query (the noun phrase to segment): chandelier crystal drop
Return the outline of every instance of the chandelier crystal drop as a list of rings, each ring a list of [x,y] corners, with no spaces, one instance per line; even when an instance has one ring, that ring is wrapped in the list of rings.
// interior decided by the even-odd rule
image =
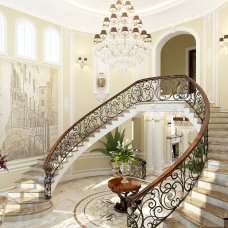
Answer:
[[[94,39],[94,43],[95,55],[101,59],[104,63],[113,65],[115,67],[120,70],[125,70],[126,68],[134,66],[139,63],[143,61],[150,53],[152,45],[151,46],[152,40],[151,35],[146,32],[143,28],[142,20],[140,19],[138,15],[134,15],[134,8],[129,0],[117,0],[115,4],[111,4],[110,8],[111,16],[104,18],[103,25],[100,34],[95,34]]]

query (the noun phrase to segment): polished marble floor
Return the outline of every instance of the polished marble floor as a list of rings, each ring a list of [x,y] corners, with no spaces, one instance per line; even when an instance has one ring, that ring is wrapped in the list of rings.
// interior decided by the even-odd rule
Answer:
[[[97,176],[95,177],[90,177],[78,179],[62,183],[58,185],[53,195],[52,200],[54,206],[50,210],[46,211],[42,217],[38,218],[33,218],[37,215],[35,215],[23,221],[9,222],[5,221],[2,227],[5,228],[25,228],[29,227],[34,228],[74,228],[81,227],[76,221],[73,213],[75,207],[81,200],[90,195],[95,193],[109,190],[107,185],[108,181],[112,176]]]
[[[11,222],[4,222],[2,228],[25,228],[29,227],[34,228],[58,228],[62,227],[71,228],[76,228],[81,226],[76,222],[73,213],[74,209],[77,203],[87,196],[88,196],[96,192],[108,190],[107,182],[112,177],[108,176],[99,176],[95,177],[91,177],[78,179],[71,181],[60,183],[54,193],[52,199],[54,206],[49,210],[45,212],[41,218],[29,218],[25,221]]]

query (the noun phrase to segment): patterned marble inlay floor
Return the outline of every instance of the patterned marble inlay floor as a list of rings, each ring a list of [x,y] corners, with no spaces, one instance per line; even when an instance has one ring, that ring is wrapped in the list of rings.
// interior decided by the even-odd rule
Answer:
[[[47,211],[43,217],[36,219],[28,219],[24,221],[10,222],[4,222],[2,228],[24,228],[28,227],[35,228],[74,228],[81,227],[76,221],[73,214],[75,206],[84,198],[95,193],[109,190],[107,185],[108,181],[111,177],[105,176],[98,176],[96,177],[91,177],[79,179],[74,180],[59,184],[53,195],[52,199],[54,206],[48,211]]]
[[[77,179],[59,184],[54,192],[52,199],[53,207],[49,210],[45,212],[41,218],[33,218],[37,215],[33,215],[29,218],[23,221],[9,222],[4,221],[2,228],[25,228],[29,227],[34,228],[77,228],[81,227],[86,228],[90,228],[94,227],[91,223],[83,227],[76,221],[74,211],[80,203],[84,200],[88,200],[94,194],[108,191],[112,194],[108,186],[108,180],[113,177],[109,176],[97,176],[95,177],[89,177],[85,178]],[[150,182],[157,177],[150,175],[152,176],[147,176],[146,180]],[[105,226],[105,228],[111,227],[113,228],[118,226],[112,225],[110,226]],[[113,206],[114,205],[109,205],[114,214]],[[117,214],[114,216],[121,216]],[[124,217],[122,221],[126,219]],[[125,215],[120,215],[123,216],[127,216]]]
[[[44,216],[40,218],[33,218],[37,215],[33,215],[31,218],[26,219],[25,221],[9,222],[4,222],[2,228],[25,228],[29,227],[34,228],[72,228],[83,227],[79,224],[78,224],[74,217],[74,210],[76,206],[84,199],[96,193],[102,192],[109,191],[108,185],[108,181],[112,176],[98,176],[96,177],[91,177],[78,179],[59,184],[53,195],[52,200],[54,206],[48,211],[46,211]],[[154,175],[146,179],[151,181],[151,180],[155,179]],[[86,228],[90,228],[89,224]]]
[[[75,213],[75,218],[82,227],[97,228],[127,228],[127,219],[126,214],[115,212],[114,207],[115,203],[119,201],[119,199],[117,195],[109,190],[110,191],[105,191],[97,193],[96,193],[85,198],[76,206],[74,211]]]

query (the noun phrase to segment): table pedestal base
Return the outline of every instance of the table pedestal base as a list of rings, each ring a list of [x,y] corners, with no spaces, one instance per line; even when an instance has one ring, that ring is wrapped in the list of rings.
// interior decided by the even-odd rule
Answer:
[[[116,203],[114,207],[115,211],[122,213],[127,213],[127,202],[125,200],[121,200],[119,204],[119,202]]]

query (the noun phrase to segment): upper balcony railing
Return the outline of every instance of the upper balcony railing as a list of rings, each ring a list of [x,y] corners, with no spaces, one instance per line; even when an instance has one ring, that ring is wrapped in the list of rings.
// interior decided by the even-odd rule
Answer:
[[[44,164],[45,176],[45,194],[46,198],[51,198],[51,186],[52,180],[56,172],[63,164],[67,157],[72,151],[76,151],[77,147],[81,145],[85,139],[89,137],[92,133],[110,121],[121,113],[127,110],[134,105],[143,102],[143,103],[157,101],[185,101],[191,107],[202,123],[201,129],[196,138],[184,154],[163,175],[134,197],[129,198],[129,206],[128,225],[134,227],[145,227],[144,223],[146,219],[143,215],[143,211],[141,207],[143,200],[147,198],[143,196],[152,193],[153,188],[162,182],[162,186],[157,191],[160,197],[167,197],[175,200],[168,203],[171,205],[162,204],[162,207],[171,207],[172,209],[181,202],[182,198],[176,201],[175,196],[167,195],[163,191],[163,185],[169,186],[174,190],[176,185],[168,182],[164,182],[165,178],[170,176],[169,172],[172,172],[174,176],[172,179],[176,178],[180,180],[178,191],[187,192],[192,188],[203,168],[205,157],[207,150],[207,143],[206,132],[209,119],[209,104],[206,96],[202,89],[192,80],[188,77],[183,75],[173,75],[171,76],[163,76],[144,79],[137,81],[96,108],[83,117],[74,124],[66,131],[65,131],[49,151],[48,155]],[[185,172],[190,171],[191,175],[188,180],[183,180],[181,176],[186,176]],[[155,215],[157,210],[163,209],[155,206]],[[203,154],[199,153],[203,147]],[[195,168],[195,164],[199,165],[199,168]],[[177,168],[178,172],[173,173]],[[163,215],[162,221],[166,218]],[[193,174],[196,170],[197,175]],[[149,197],[153,198],[150,194]],[[188,167],[187,169],[182,167]],[[158,224],[158,222],[153,223]]]

